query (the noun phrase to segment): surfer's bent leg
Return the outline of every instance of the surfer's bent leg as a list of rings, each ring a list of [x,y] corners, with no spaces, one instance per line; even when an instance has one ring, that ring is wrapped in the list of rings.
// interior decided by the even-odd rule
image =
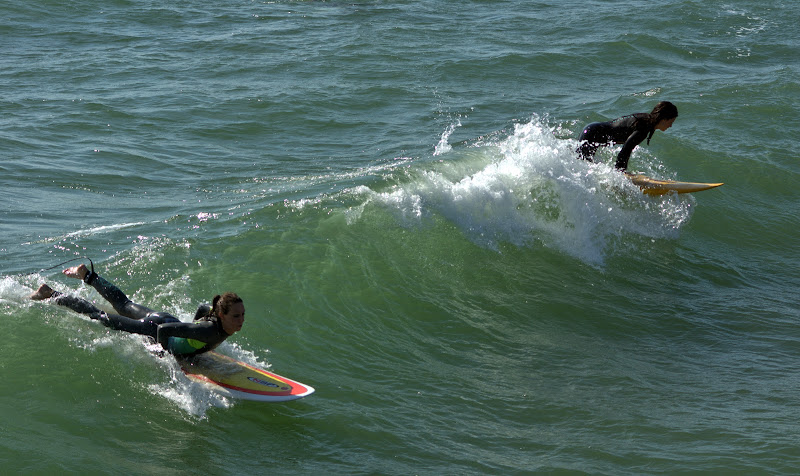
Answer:
[[[117,287],[95,273],[89,273],[84,280],[84,281],[95,289],[110,303],[119,314],[125,317],[133,319],[144,319],[155,312],[151,309],[133,302]]]
[[[606,124],[597,122],[586,125],[579,137],[580,145],[576,150],[578,153],[580,159],[592,162],[597,149],[601,146],[607,145],[609,140],[608,135],[605,129]]]
[[[595,143],[588,142],[584,142],[575,150],[579,153],[579,158],[586,161],[593,162],[593,158],[597,149],[599,148],[599,144]]]

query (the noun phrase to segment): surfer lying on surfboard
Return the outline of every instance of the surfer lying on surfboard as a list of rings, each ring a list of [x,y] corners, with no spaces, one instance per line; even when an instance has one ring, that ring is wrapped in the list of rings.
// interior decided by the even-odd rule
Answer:
[[[651,113],[638,113],[625,116],[606,122],[597,122],[589,124],[584,128],[579,138],[581,144],[576,151],[580,158],[591,162],[597,149],[602,146],[607,146],[611,144],[624,144],[617,157],[615,168],[625,171],[631,154],[635,147],[646,139],[648,144],[656,129],[665,131],[671,127],[678,114],[676,106],[669,101],[662,101],[655,106]]]
[[[118,288],[82,264],[64,270],[63,274],[69,277],[80,279],[94,288],[110,303],[118,314],[104,312],[86,300],[55,291],[46,284],[42,284],[29,298],[37,301],[52,299],[55,303],[69,308],[76,312],[84,314],[110,328],[151,337],[170,353],[184,356],[195,355],[212,350],[229,337],[241,329],[244,321],[245,311],[242,299],[230,292],[215,296],[211,306],[204,304],[199,307],[192,323],[184,322],[166,312],[158,312],[133,302]]]

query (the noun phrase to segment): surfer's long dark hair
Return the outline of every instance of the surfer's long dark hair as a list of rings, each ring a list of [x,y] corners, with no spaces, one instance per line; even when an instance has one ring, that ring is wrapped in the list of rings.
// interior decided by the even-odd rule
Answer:
[[[661,101],[656,105],[648,116],[647,122],[649,123],[650,131],[647,140],[648,146],[655,131],[655,127],[663,120],[670,120],[678,117],[678,111],[676,106],[672,103],[668,101]]]
[[[238,303],[242,303],[244,301],[235,293],[231,292],[227,292],[221,295],[217,295],[213,298],[212,305],[212,314],[218,316],[222,314],[228,314],[228,313],[233,305]]]

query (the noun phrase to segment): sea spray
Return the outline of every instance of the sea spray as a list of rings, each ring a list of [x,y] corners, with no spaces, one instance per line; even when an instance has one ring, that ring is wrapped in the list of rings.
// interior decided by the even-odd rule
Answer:
[[[440,144],[436,147],[439,161],[420,161],[408,172],[406,181],[379,192],[362,186],[357,192],[395,212],[398,220],[406,226],[420,223],[435,214],[453,222],[471,241],[496,250],[499,242],[508,242],[518,246],[544,246],[557,249],[589,264],[599,265],[628,238],[644,237],[660,239],[676,239],[680,228],[690,218],[693,200],[691,196],[646,197],[620,173],[604,163],[593,163],[577,160],[574,140],[558,138],[553,131],[559,126],[551,126],[537,116],[528,122],[517,124],[508,136],[445,150]]]

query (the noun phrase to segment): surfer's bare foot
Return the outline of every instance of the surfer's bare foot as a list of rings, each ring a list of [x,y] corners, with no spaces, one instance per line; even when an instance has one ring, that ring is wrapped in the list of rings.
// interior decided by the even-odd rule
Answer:
[[[66,269],[62,272],[65,276],[82,280],[86,280],[85,279],[89,272],[88,268],[84,264],[80,264],[82,265],[71,267]]]
[[[51,298],[54,292],[55,291],[46,284],[42,284],[36,292],[33,293],[28,297],[32,300],[39,301]]]

